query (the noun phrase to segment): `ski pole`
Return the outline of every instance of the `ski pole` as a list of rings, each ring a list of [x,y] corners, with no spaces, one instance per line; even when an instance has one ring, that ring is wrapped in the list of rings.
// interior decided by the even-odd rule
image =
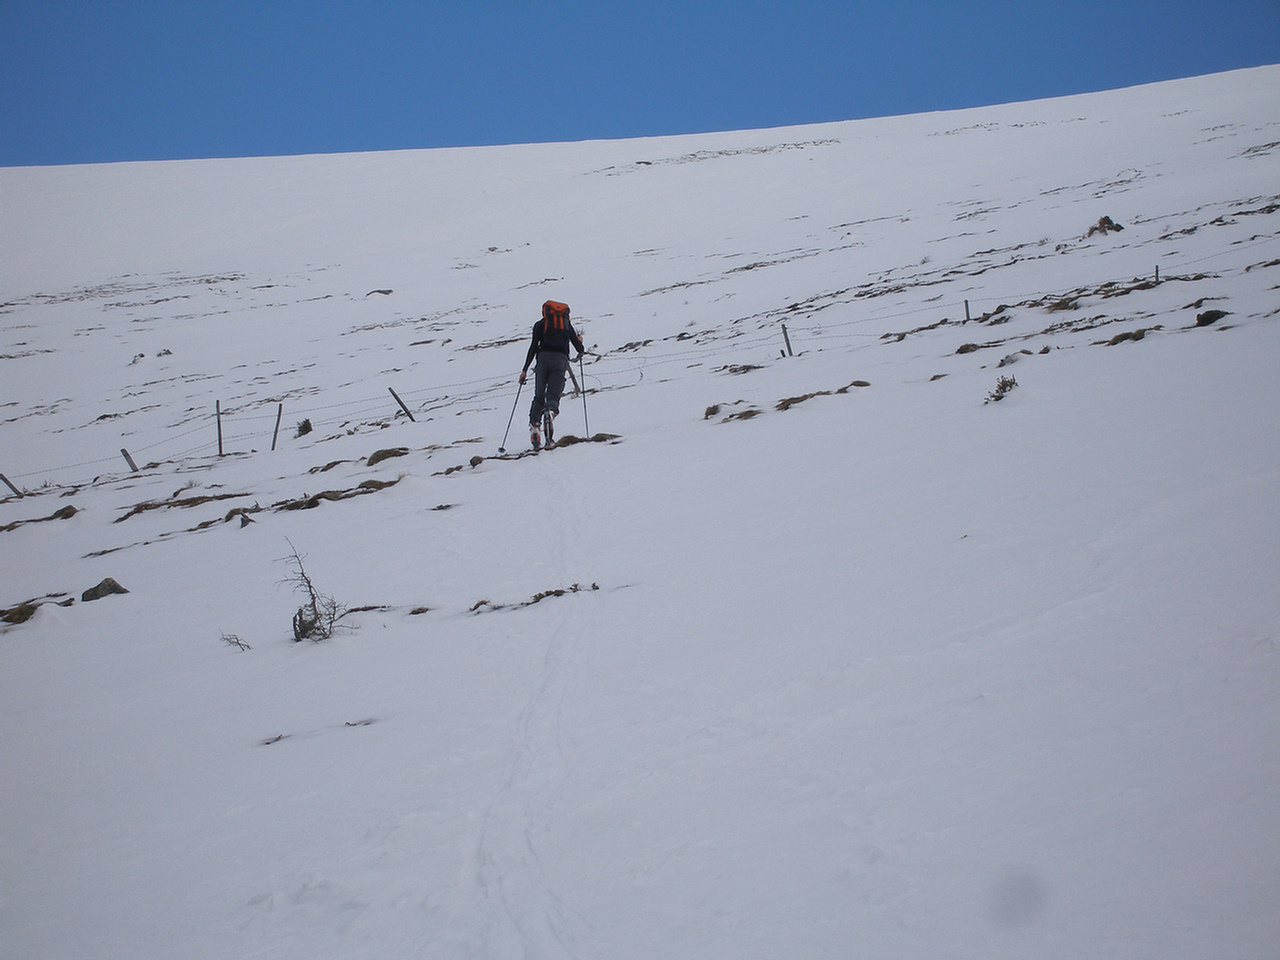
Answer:
[[[511,424],[514,418],[514,414],[518,406],[520,394],[523,386],[523,379],[519,383],[515,400],[506,430],[503,437],[502,443],[499,448],[499,454],[505,454],[505,444]]]
[[[584,409],[584,426],[587,440],[591,440],[591,433],[589,427],[589,421],[587,411],[587,405],[585,385],[585,373],[583,367],[583,354],[579,353],[580,372],[582,372],[581,387]]]

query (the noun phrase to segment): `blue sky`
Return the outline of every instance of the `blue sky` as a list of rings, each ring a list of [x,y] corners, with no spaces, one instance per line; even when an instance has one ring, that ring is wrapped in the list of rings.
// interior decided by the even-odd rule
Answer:
[[[813,2],[586,0],[415,2],[324,0],[0,0],[0,166],[332,152],[631,137],[765,127],[949,109],[1107,89],[1280,61],[1280,0],[1050,0]]]

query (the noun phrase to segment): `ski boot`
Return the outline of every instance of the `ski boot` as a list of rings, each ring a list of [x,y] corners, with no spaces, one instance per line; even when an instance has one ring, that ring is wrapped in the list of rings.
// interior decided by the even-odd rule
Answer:
[[[555,413],[551,411],[545,411],[543,417],[543,435],[545,439],[545,446],[549,448],[554,445],[554,423]]]
[[[537,423],[530,423],[530,436],[531,446],[534,451],[538,451],[542,445],[542,437]]]

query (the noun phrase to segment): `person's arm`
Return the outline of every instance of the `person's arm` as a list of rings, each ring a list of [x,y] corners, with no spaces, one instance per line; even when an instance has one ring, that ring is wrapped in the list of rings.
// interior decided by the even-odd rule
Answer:
[[[534,324],[531,342],[520,376],[520,383],[525,382],[528,369],[535,359],[540,342],[543,324],[541,320]]]
[[[572,345],[578,350],[579,359],[585,351],[582,340],[574,328],[570,324],[569,329],[569,335]]]

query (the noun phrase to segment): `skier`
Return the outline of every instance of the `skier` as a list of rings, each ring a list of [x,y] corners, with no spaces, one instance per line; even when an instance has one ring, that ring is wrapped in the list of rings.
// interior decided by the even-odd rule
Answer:
[[[577,349],[576,359],[580,359],[584,351],[582,341],[571,325],[569,307],[563,303],[548,300],[543,306],[543,318],[534,325],[531,342],[519,380],[520,384],[525,384],[529,367],[536,359],[534,396],[530,410],[530,425],[531,443],[534,449],[541,448],[544,436],[547,446],[554,442],[553,420],[559,411],[559,403],[569,366],[569,346]]]

